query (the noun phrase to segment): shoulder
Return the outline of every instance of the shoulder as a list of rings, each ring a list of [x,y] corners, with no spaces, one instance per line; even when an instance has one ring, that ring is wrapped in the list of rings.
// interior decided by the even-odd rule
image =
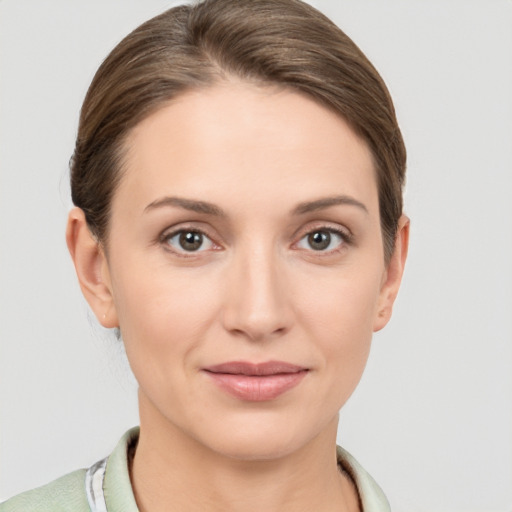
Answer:
[[[85,492],[85,469],[75,471],[60,478],[46,485],[26,492],[16,496],[0,504],[0,512],[89,512],[89,508]]]
[[[46,485],[18,495],[0,504],[0,512],[90,512],[89,499],[94,505],[99,503],[98,510],[120,510],[124,512],[138,512],[130,482],[128,463],[129,452],[138,442],[139,429],[136,427],[125,433],[110,456],[87,469],[83,469],[72,472]]]

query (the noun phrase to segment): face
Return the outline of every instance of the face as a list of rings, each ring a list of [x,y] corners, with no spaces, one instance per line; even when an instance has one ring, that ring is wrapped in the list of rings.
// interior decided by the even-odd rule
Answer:
[[[389,270],[384,261],[375,173],[367,145],[338,116],[297,92],[228,82],[206,90],[186,93],[139,124],[128,137],[124,174],[113,201],[107,255],[100,266],[108,297],[92,304],[102,324],[120,326],[129,361],[140,386],[141,423],[180,434],[214,452],[243,459],[269,458],[291,453],[319,437],[335,434],[338,411],[355,389],[366,363],[373,331],[385,325],[394,296]]]

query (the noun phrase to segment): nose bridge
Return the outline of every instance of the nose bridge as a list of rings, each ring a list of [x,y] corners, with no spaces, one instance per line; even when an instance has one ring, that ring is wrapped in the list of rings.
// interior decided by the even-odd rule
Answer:
[[[287,295],[286,278],[278,252],[268,243],[249,243],[240,248],[235,255],[229,278],[228,295],[226,303],[225,319],[228,330],[244,334],[252,340],[262,340],[270,336],[287,331],[290,325],[290,306]]]

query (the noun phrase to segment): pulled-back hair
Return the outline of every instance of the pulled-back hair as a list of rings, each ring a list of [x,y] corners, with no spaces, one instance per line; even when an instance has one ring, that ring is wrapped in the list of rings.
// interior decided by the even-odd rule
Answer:
[[[74,204],[83,209],[89,228],[100,242],[107,240],[111,202],[122,175],[121,167],[125,141],[130,130],[146,117],[180,94],[190,90],[204,88],[222,81],[224,76],[233,76],[252,83],[278,85],[301,92],[337,113],[366,141],[373,155],[378,186],[380,215],[385,257],[389,258],[393,248],[399,218],[402,212],[402,190],[405,173],[406,152],[390,95],[378,72],[348,36],[316,9],[298,0],[206,0],[195,4],[175,7],[142,24],[119,43],[100,66],[90,86],[82,107],[75,150],[71,162],[71,190]]]

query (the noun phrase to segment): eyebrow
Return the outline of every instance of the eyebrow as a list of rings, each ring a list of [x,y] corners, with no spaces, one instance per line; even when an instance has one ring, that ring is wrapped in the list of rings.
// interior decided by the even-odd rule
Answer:
[[[226,213],[219,207],[209,202],[170,196],[167,196],[154,201],[145,207],[144,212],[163,207],[177,207],[203,214],[212,215],[220,217],[227,217]],[[292,211],[292,215],[300,215],[339,205],[347,205],[354,206],[368,213],[368,210],[364,204],[352,197],[343,195],[322,198],[312,201],[299,203]]]
[[[200,213],[222,217],[226,216],[225,212],[217,206],[211,203],[203,201],[173,197],[165,197],[152,202],[145,207],[144,212],[158,208],[163,207],[171,206],[183,208],[183,209]]]
[[[366,213],[368,213],[367,207],[361,202],[350,196],[342,195],[327,197],[312,201],[301,203],[294,208],[293,214],[298,215],[308,213],[338,205],[347,205],[354,206],[361,209]]]

